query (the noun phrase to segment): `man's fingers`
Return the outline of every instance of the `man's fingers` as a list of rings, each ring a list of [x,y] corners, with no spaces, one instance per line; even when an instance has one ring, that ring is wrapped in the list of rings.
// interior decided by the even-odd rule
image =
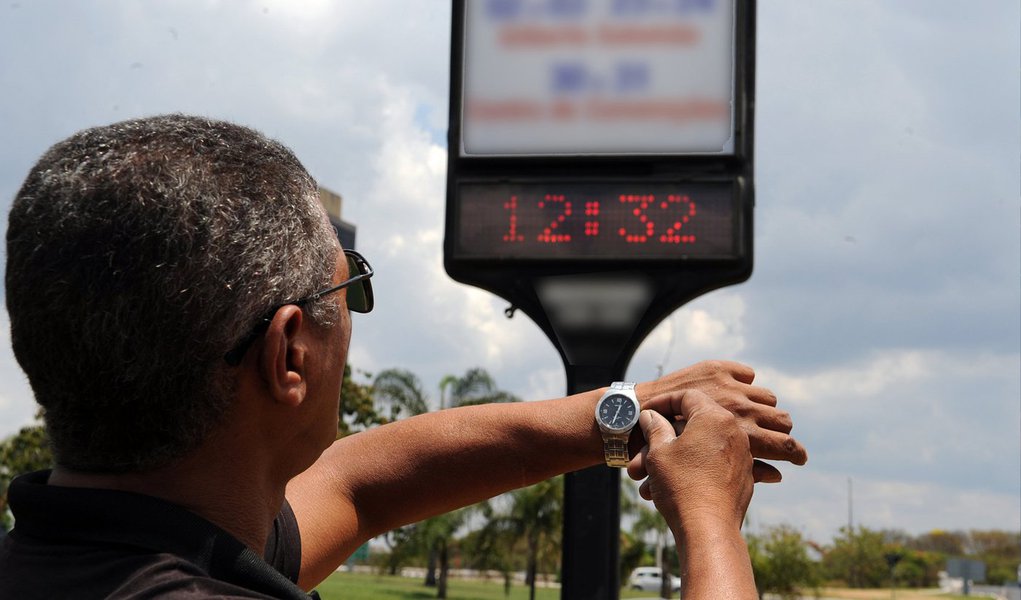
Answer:
[[[781,481],[782,476],[778,469],[767,463],[757,460],[753,460],[753,480],[757,483],[777,483]]]
[[[704,410],[715,410],[717,403],[704,393],[698,390],[688,389],[668,392],[651,399],[642,406],[643,410],[648,409],[660,414],[672,416],[674,420],[687,420],[697,413]]]
[[[725,370],[730,372],[735,379],[746,384],[751,384],[755,377],[754,369],[741,363],[730,361],[717,361]]]
[[[637,451],[629,462],[627,468],[627,473],[630,478],[635,481],[639,481],[645,479],[648,475],[648,473],[645,460],[649,450],[649,446],[647,445]]]
[[[639,427],[647,443],[634,455],[627,468],[628,474],[633,480],[641,480],[648,475],[647,456],[650,451],[659,445],[670,442],[683,432],[686,424],[690,419],[706,418],[711,414],[729,414],[704,394],[696,390],[686,390],[664,394],[663,401],[669,403],[673,408],[669,414],[673,415],[673,420],[669,420],[654,410],[643,410],[639,418]],[[632,445],[636,444],[633,438]]]
[[[639,425],[644,436],[650,448],[673,440],[676,436],[674,429],[670,422],[660,414],[651,410],[644,410],[640,413],[639,420]]]
[[[759,458],[770,460],[781,460],[798,465],[804,465],[808,458],[807,451],[804,446],[789,434],[760,428],[750,430],[746,425],[746,431],[749,435],[750,447],[753,456]]]
[[[655,411],[644,410],[640,413],[638,425],[647,443],[641,449],[630,461],[627,468],[628,475],[636,481],[647,477],[646,460],[647,456],[652,448],[671,441],[676,438],[672,424],[664,417]]]
[[[745,395],[754,402],[774,407],[777,405],[777,398],[773,392],[767,388],[752,385],[748,385],[745,391]]]
[[[763,403],[748,402],[736,403],[724,402],[719,405],[699,390],[685,390],[665,393],[647,402],[643,409],[673,416],[674,436],[679,435],[685,421],[701,412],[718,410],[722,407],[729,410],[736,416],[740,425],[749,437],[752,454],[757,458],[786,461],[798,465],[806,464],[808,456],[805,447],[789,434],[793,426],[790,414]],[[637,479],[645,476],[644,461],[636,460],[629,470],[629,475]],[[632,442],[636,455],[642,441],[636,438]],[[645,439],[649,440],[647,433]]]
[[[650,481],[647,479],[641,483],[639,487],[639,493],[642,498],[648,501],[652,501],[650,486]]]

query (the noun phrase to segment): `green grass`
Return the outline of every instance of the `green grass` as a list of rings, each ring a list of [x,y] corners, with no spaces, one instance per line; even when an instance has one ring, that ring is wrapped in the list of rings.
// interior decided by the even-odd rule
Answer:
[[[324,600],[402,600],[406,599],[429,600],[436,598],[436,589],[424,586],[421,579],[369,574],[335,573],[316,588]],[[448,583],[448,600],[528,600],[529,589],[521,584],[512,585],[510,596],[504,596],[503,584],[501,580],[481,581],[469,581],[450,579]],[[891,597],[890,589],[860,590],[836,589],[823,589],[821,595],[831,598],[845,598],[849,600],[885,600]],[[907,590],[897,589],[895,597],[899,600],[951,600],[976,598],[954,595],[936,594],[934,590]],[[560,589],[537,587],[536,600],[560,600]],[[623,599],[646,598],[655,597],[656,593],[632,591],[624,589],[619,596]],[[811,592],[806,592],[805,598],[811,598]]]
[[[408,599],[428,600],[436,597],[436,589],[424,586],[421,579],[369,574],[335,573],[316,588],[324,600],[362,600],[385,599],[395,600]],[[498,580],[486,581],[469,581],[450,579],[448,583],[448,600],[528,600],[529,588],[523,585],[513,585],[509,596],[504,595],[503,582]],[[536,587],[536,600],[560,600],[560,590],[556,588],[548,588]],[[650,593],[640,593],[623,590],[620,598],[650,597]]]

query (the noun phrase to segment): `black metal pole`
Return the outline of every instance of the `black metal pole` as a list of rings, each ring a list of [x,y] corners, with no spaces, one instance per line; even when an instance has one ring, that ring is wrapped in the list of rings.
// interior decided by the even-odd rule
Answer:
[[[566,600],[616,600],[619,596],[620,582],[619,565],[620,511],[620,470],[600,465],[565,475],[561,599]],[[571,394],[606,386],[624,376],[611,366],[581,367],[566,365],[568,393]]]

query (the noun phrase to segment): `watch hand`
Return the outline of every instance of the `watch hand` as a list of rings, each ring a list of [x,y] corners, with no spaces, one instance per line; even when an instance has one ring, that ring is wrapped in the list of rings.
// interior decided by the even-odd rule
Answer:
[[[623,403],[619,404],[618,405],[617,410],[614,416],[611,420],[611,423],[615,423],[618,416],[623,405]]]

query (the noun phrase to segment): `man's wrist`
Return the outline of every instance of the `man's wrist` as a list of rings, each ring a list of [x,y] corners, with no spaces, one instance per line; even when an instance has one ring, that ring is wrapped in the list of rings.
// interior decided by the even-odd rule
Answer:
[[[683,512],[679,517],[679,524],[674,536],[688,544],[697,544],[706,543],[710,540],[718,540],[722,538],[741,538],[741,523],[728,518],[722,517],[709,509],[702,511],[693,511]]]

